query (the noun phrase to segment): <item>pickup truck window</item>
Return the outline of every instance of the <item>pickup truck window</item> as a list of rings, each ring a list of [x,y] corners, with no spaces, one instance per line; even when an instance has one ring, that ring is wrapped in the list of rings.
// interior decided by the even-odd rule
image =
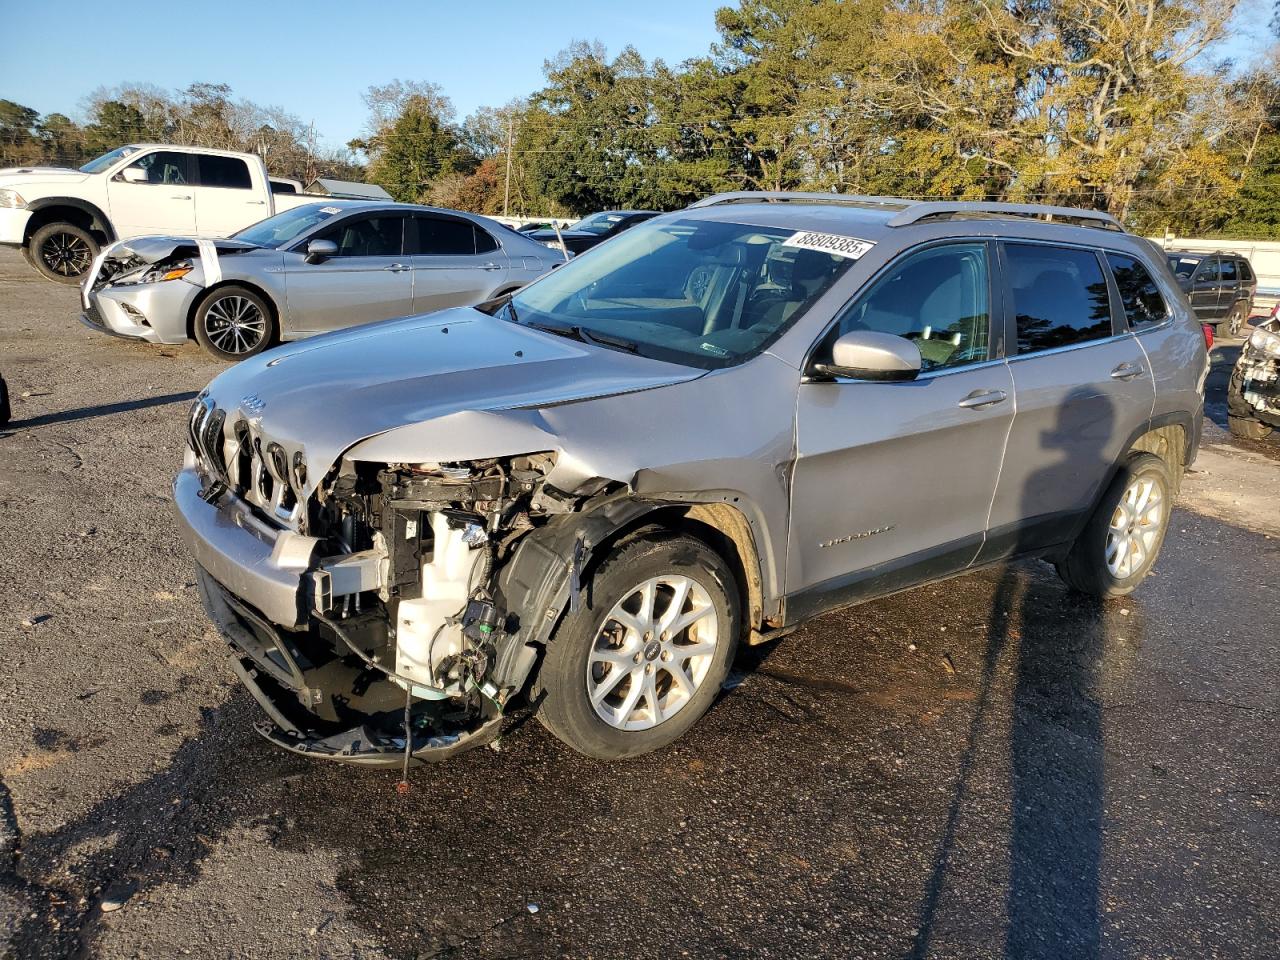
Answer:
[[[190,180],[188,169],[188,155],[184,153],[165,151],[155,151],[142,156],[128,167],[146,171],[148,184],[188,184]]]
[[[340,213],[341,209],[328,205],[316,203],[295,208],[275,215],[234,234],[232,238],[269,248],[276,248],[288,243]]]
[[[197,156],[197,166],[199,174],[199,182],[200,186],[236,189],[252,189],[252,183],[248,166],[244,161],[237,158],[202,154]]]

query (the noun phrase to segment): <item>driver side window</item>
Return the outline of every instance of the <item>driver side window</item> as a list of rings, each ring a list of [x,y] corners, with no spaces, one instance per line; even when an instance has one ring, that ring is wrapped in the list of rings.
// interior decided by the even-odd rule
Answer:
[[[894,334],[914,342],[921,352],[923,371],[960,366],[988,360],[990,322],[987,244],[976,242],[931,247],[912,254],[896,264],[853,304],[840,320],[835,336],[863,330]]]
[[[182,185],[188,184],[188,155],[184,153],[164,151],[156,151],[144,155],[127,167],[142,170],[146,175],[146,183],[151,184]]]

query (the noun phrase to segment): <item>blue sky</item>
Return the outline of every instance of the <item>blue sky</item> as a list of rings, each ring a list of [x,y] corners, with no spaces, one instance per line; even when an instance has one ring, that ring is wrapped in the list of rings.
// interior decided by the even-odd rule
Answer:
[[[541,85],[543,62],[575,40],[601,40],[612,55],[630,42],[645,56],[674,63],[704,53],[715,38],[714,11],[731,0],[514,0],[336,2],[320,0],[299,4],[222,0],[208,8],[176,6],[67,0],[56,5],[0,0],[0,18],[7,40],[0,61],[0,95],[45,113],[57,111],[77,116],[83,96],[99,86],[143,81],[171,90],[199,81],[230,83],[237,96],[283,108],[315,126],[327,145],[338,146],[362,131],[367,113],[360,94],[370,85],[398,78],[439,82],[462,116],[481,105],[500,105]],[[1272,40],[1265,30],[1269,0],[1243,0],[1228,41],[1218,53],[1243,60],[1258,56]]]
[[[83,97],[98,86],[143,81],[171,90],[199,81],[230,83],[236,96],[283,108],[314,124],[327,143],[336,147],[362,130],[367,113],[360,94],[370,85],[398,78],[438,82],[463,116],[480,105],[499,105],[541,86],[543,62],[575,40],[600,40],[612,55],[630,42],[648,59],[659,57],[673,63],[704,53],[715,38],[714,11],[728,0],[522,0],[497,0],[339,3],[321,0],[297,4],[224,0],[209,6],[63,2],[55,5],[0,0],[0,21],[8,41],[0,58],[0,95],[46,113],[56,111],[77,115]]]

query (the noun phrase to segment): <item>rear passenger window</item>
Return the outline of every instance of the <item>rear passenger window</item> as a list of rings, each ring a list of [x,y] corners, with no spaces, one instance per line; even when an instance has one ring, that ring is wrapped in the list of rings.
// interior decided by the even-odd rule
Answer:
[[[440,217],[415,217],[417,229],[417,242],[410,252],[423,255],[474,255],[476,251],[475,233],[472,225],[469,221]]]
[[[1224,259],[1219,262],[1219,279],[1225,282],[1235,282],[1238,278],[1235,260]]]
[[[838,335],[860,329],[893,334],[914,342],[921,352],[923,370],[952,367],[987,360],[990,327],[986,243],[961,243],[929,248],[911,255],[895,266],[852,306],[839,323]]]
[[[1090,250],[1027,244],[1005,244],[1017,328],[1018,353],[1023,354],[1106,338],[1113,334],[1107,283],[1096,254]]]
[[[1140,261],[1128,256],[1108,252],[1107,258],[1118,288],[1122,304],[1130,329],[1135,330],[1161,322],[1168,316],[1168,308],[1155,282],[1146,268]]]
[[[1239,271],[1241,279],[1246,282],[1252,282],[1255,278],[1249,262],[1243,259],[1238,262]]]
[[[251,189],[251,180],[248,165],[242,160],[236,158],[199,154],[197,158],[200,186],[239,189]]]

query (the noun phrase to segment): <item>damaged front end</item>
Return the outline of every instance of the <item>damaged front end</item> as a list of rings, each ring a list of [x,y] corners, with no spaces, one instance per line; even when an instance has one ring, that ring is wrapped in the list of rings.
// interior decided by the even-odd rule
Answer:
[[[200,565],[200,586],[207,611],[233,649],[238,674],[270,718],[258,728],[272,742],[305,755],[368,765],[395,765],[406,757],[436,761],[494,739],[507,706],[521,692],[576,577],[575,560],[582,556],[586,526],[566,523],[588,498],[608,495],[604,481],[588,483],[573,495],[558,492],[547,481],[557,456],[548,452],[462,463],[376,464],[344,459],[307,494],[305,463],[243,421],[210,425],[197,402],[188,466],[175,485],[175,498]]]
[[[1253,418],[1271,428],[1280,428],[1280,319],[1272,318],[1257,326],[1245,343],[1233,372],[1228,392],[1229,407],[1233,416]]]

